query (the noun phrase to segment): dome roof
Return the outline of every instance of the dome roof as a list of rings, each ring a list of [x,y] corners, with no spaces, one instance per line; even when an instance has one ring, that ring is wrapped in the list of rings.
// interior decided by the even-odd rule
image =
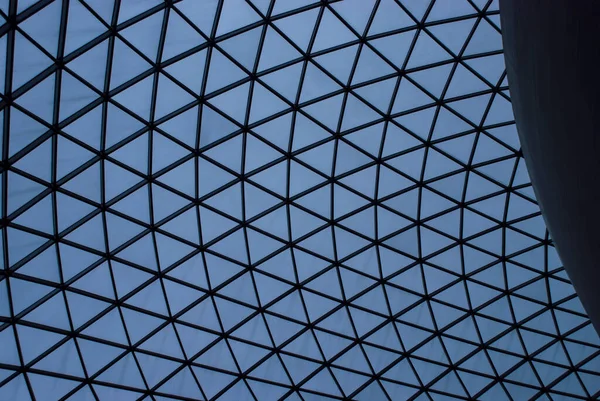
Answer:
[[[309,0],[57,1],[0,1],[0,129],[2,133],[2,203],[0,297],[0,399],[21,400],[453,400],[589,399],[600,393],[600,342],[572,287],[549,237],[528,177],[516,131],[505,70],[497,0],[347,0],[336,2]]]

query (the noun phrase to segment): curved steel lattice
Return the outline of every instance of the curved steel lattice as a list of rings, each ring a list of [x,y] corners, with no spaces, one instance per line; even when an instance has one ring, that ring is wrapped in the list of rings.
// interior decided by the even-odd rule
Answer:
[[[305,0],[144,1],[130,0],[0,1],[2,159],[2,264],[0,283],[0,400],[310,400],[591,399],[600,394],[600,343],[563,270],[545,229],[520,153],[505,76],[497,3],[485,0],[348,0],[340,2]]]

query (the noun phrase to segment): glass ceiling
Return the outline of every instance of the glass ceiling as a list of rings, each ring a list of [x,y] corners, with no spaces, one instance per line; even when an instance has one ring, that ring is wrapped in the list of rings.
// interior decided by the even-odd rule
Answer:
[[[503,58],[497,0],[347,0],[339,2],[308,0],[119,0],[0,0],[1,233],[0,315],[0,401],[9,400],[431,400],[567,400],[596,398],[600,393],[600,342],[577,297],[549,239],[528,177],[515,128]]]

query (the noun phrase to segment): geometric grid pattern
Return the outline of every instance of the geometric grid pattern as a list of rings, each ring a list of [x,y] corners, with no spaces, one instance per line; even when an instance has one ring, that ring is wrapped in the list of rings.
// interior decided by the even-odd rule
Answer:
[[[515,128],[503,57],[497,0],[349,0],[338,2],[307,0],[147,0],[1,0],[0,5],[1,180],[0,359],[0,400],[454,400],[596,399],[600,393],[600,342],[571,285],[547,233],[528,177]]]

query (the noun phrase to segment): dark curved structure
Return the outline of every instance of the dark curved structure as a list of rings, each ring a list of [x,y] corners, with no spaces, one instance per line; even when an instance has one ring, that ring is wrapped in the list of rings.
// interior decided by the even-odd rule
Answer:
[[[600,296],[598,290],[600,279],[598,260],[600,256],[600,236],[598,230],[600,223],[600,141],[597,136],[600,131],[600,76],[597,71],[600,60],[600,26],[597,22],[600,15],[600,3],[592,0],[578,1],[563,0],[541,1],[502,0],[501,5],[501,17],[506,60],[513,107],[524,154],[534,187],[550,232],[570,277],[597,330],[600,329]]]

